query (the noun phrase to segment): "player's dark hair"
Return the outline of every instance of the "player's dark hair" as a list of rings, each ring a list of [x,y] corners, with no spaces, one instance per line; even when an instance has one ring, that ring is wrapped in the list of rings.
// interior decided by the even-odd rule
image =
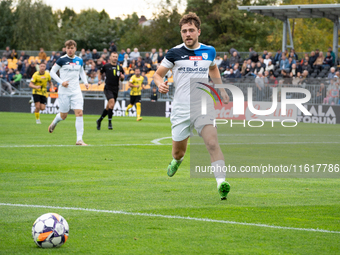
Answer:
[[[119,54],[115,51],[114,51],[110,53],[110,57],[112,54],[117,54],[117,55]]]
[[[77,45],[75,41],[73,40],[69,40],[65,42],[65,47],[71,47],[72,46],[77,47]]]
[[[184,15],[181,19],[179,23],[180,29],[182,26],[182,25],[190,23],[188,24],[193,24],[198,28],[196,29],[200,29],[201,22],[199,17],[195,14],[197,13],[189,12],[188,14]]]
[[[137,67],[133,70],[136,71],[138,69],[140,72],[141,70],[141,69]]]

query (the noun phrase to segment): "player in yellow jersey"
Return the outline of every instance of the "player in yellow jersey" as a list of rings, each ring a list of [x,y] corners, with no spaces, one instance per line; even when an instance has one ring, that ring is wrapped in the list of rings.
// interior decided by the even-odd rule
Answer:
[[[35,110],[36,124],[41,124],[40,117],[40,110],[45,110],[46,105],[47,101],[47,83],[49,83],[51,87],[54,84],[52,83],[50,74],[46,71],[46,64],[42,62],[39,66],[39,71],[35,72],[32,77],[29,87],[33,89],[32,93],[35,105]]]
[[[128,115],[128,110],[133,107],[134,103],[136,105],[137,111],[137,121],[143,120],[142,119],[142,117],[140,117],[141,113],[141,102],[140,104],[141,98],[141,92],[144,87],[143,83],[144,79],[144,77],[140,75],[141,73],[140,69],[138,68],[135,69],[135,74],[130,78],[129,83],[130,88],[131,86],[130,99],[130,103],[127,108],[125,114],[127,117]]]

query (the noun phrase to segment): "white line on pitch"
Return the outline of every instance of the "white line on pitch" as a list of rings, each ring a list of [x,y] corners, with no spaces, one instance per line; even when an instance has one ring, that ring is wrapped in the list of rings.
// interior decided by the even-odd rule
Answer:
[[[38,205],[15,204],[5,203],[0,203],[0,206],[29,207],[27,208],[44,208],[48,209],[69,210],[84,211],[104,213],[117,214],[128,215],[133,216],[154,217],[172,219],[176,219],[196,221],[209,222],[226,224],[239,225],[259,227],[287,230],[294,230],[299,231],[316,232],[329,233],[340,234],[340,231],[324,230],[325,229],[302,228],[286,227],[271,225],[255,223],[239,222],[234,221],[218,220],[206,218],[184,217],[185,216],[168,215],[154,214],[144,213],[130,212],[110,210],[102,210],[85,208],[69,207],[50,206]]]
[[[253,142],[255,143],[252,142],[248,143],[218,143],[221,145],[271,145],[290,144],[339,144],[340,142]],[[118,147],[131,146],[169,146],[173,144],[164,144],[158,143],[160,144],[103,144],[91,145],[89,144],[90,147],[109,147],[114,146]],[[38,147],[78,147],[75,145],[0,145],[0,148],[28,148],[33,147],[31,148]],[[190,145],[204,145],[204,143],[190,143]]]

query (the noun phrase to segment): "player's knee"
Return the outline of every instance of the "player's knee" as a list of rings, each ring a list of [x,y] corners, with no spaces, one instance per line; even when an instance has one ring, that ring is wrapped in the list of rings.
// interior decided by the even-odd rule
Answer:
[[[218,150],[219,148],[218,142],[215,140],[209,140],[206,142],[206,146],[209,152],[212,152]]]
[[[184,157],[185,153],[185,151],[181,150],[174,150],[172,154],[174,155],[172,155],[174,159],[179,160]]]

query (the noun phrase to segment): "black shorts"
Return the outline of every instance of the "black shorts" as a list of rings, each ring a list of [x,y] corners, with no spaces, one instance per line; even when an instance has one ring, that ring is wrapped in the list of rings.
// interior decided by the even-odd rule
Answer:
[[[118,90],[111,89],[107,89],[105,86],[104,91],[104,93],[106,97],[107,100],[109,100],[113,98],[116,101],[118,94]]]
[[[130,104],[133,105],[140,102],[141,100],[141,95],[135,96],[130,95]]]
[[[33,98],[35,103],[40,102],[40,104],[45,104],[46,106],[47,102],[47,97],[45,96],[40,95],[36,94],[33,94]]]

